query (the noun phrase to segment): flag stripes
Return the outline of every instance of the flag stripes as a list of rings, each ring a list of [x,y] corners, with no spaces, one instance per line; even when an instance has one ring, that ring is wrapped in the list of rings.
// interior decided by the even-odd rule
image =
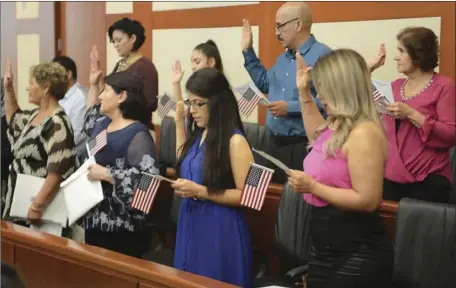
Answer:
[[[150,210],[158,190],[161,180],[158,179],[148,174],[143,174],[139,184],[135,192],[131,203],[131,207],[139,210],[147,214]]]
[[[97,136],[88,143],[89,149],[89,157],[93,156],[104,147],[107,143],[107,133],[106,129],[102,131],[97,135]]]
[[[263,206],[266,193],[267,189],[272,177],[274,172],[275,171],[257,164],[252,163],[250,167],[241,198],[241,205],[247,207],[257,210],[261,210]]]
[[[258,104],[261,99],[259,95],[257,95],[249,86],[246,91],[243,94],[238,103],[240,113],[241,113],[247,117],[251,116],[250,115]]]
[[[157,109],[158,116],[163,120],[172,108],[174,111],[176,108],[176,103],[172,100],[170,96],[166,94],[164,94],[164,95],[160,97]]]

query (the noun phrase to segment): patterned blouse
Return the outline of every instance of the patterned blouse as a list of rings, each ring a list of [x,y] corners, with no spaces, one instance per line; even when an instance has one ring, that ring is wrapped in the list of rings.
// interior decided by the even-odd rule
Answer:
[[[145,220],[145,214],[142,212],[131,207],[132,198],[142,176],[141,172],[146,172],[152,174],[159,174],[158,170],[155,166],[156,153],[154,142],[147,127],[139,122],[135,122],[122,129],[107,133],[107,144],[95,154],[95,159],[98,164],[109,169],[114,180],[115,184],[102,181],[102,187],[104,196],[103,200],[83,217],[79,224],[86,230],[98,230],[104,232],[119,232],[128,231],[133,232],[141,230],[144,226]],[[111,122],[109,118],[102,116],[100,112],[100,104],[96,104],[87,111],[85,120],[84,131],[90,138],[89,142],[106,129]]]
[[[39,109],[29,110],[19,110],[14,113],[12,117],[7,131],[13,156],[14,156],[8,181],[7,195],[2,201],[2,205],[6,205],[3,211],[3,218],[7,217],[10,221],[20,220],[8,217],[9,211],[16,182],[17,174],[25,174],[33,176],[45,178],[49,172],[61,175],[64,180],[75,171],[75,165],[73,133],[70,120],[66,115],[62,107],[59,106],[52,115],[47,118],[38,126],[32,126],[31,122],[39,112]]]

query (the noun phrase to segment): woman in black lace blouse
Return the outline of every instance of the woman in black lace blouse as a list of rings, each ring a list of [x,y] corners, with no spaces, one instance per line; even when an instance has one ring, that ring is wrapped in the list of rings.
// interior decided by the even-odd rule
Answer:
[[[145,213],[131,207],[132,198],[142,176],[142,172],[153,174],[158,174],[158,170],[155,166],[156,153],[154,142],[147,127],[148,119],[146,100],[143,93],[143,85],[141,80],[129,71],[112,74],[106,77],[104,91],[99,97],[100,103],[90,106],[86,116],[84,130],[92,141],[100,133],[107,132],[107,144],[95,154],[96,164],[89,167],[89,179],[101,181],[104,195],[104,199],[83,217],[81,225],[85,230],[85,240],[87,244],[105,248],[138,258],[143,254],[147,244],[146,234],[144,229],[145,219]]]

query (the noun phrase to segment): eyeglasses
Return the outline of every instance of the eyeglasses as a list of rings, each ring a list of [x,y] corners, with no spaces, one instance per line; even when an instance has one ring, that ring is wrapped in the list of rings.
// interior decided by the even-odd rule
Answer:
[[[208,101],[204,102],[198,102],[192,101],[192,102],[189,100],[185,100],[184,103],[189,109],[191,107],[195,109],[203,107],[204,105],[208,104]]]
[[[292,19],[281,24],[279,23],[276,24],[276,31],[282,32],[281,29],[281,28],[285,26],[293,21],[300,20],[297,18],[293,18],[295,19]]]

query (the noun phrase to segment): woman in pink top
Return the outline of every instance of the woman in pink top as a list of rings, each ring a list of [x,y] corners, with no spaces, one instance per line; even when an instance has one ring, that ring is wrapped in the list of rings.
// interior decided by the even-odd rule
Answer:
[[[450,148],[456,144],[456,107],[455,84],[447,77],[433,71],[438,65],[439,47],[437,37],[432,30],[422,27],[405,28],[397,35],[398,45],[398,53],[395,59],[397,63],[397,71],[408,77],[395,80],[392,84],[395,103],[389,105],[388,109],[391,115],[383,115],[383,120],[388,139],[388,159],[385,172],[384,199],[398,201],[403,197],[415,198],[427,201],[448,203],[452,189],[451,184]],[[371,61],[370,70],[372,71],[384,64],[385,56],[385,50],[382,44],[378,56]]]
[[[312,70],[306,67],[301,55],[297,54],[297,82],[305,127],[312,149],[304,161],[304,171],[289,170],[289,183],[296,192],[304,194],[304,200],[312,205],[310,224],[310,232],[312,239],[312,246],[307,279],[308,287],[315,288],[331,287],[352,288],[360,287],[381,288],[391,287],[393,268],[393,256],[392,243],[388,239],[382,219],[376,211],[382,198],[384,170],[387,153],[387,141],[373,99],[369,72],[365,60],[354,50],[341,49],[334,51],[318,60]],[[328,115],[327,120],[323,119],[309,91],[309,70],[317,91],[317,96],[323,105]]]

